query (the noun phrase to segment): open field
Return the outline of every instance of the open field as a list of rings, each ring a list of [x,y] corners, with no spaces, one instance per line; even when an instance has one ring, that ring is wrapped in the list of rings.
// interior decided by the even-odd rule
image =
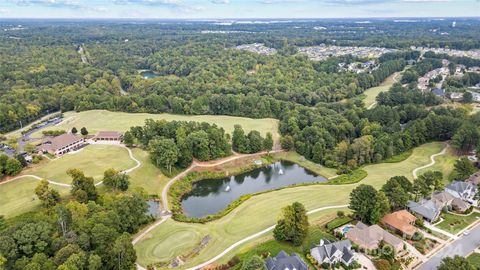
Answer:
[[[365,96],[364,101],[363,99],[366,108],[371,108],[376,102],[376,97],[377,97],[379,93],[383,92],[388,91],[391,86],[395,83],[395,80],[399,73],[394,73],[386,79],[385,80],[380,86],[370,88],[364,91],[362,95],[364,95]]]
[[[445,219],[440,223],[435,226],[450,233],[455,234],[457,233],[480,218],[480,213],[476,212],[472,212],[470,215],[466,216],[455,215],[450,213],[446,213],[442,214],[442,218]]]
[[[246,132],[253,130],[257,130],[264,135],[267,132],[271,132],[275,140],[279,140],[278,127],[278,120],[274,119],[255,119],[239,117],[225,116],[202,115],[192,116],[183,115],[163,114],[132,113],[114,112],[103,110],[91,110],[77,113],[75,112],[68,112],[64,113],[64,121],[57,126],[48,128],[50,130],[71,130],[73,126],[79,129],[85,126],[91,134],[101,131],[110,130],[123,132],[128,130],[132,126],[144,125],[145,119],[164,120],[171,121],[175,120],[180,121],[187,121],[206,122],[217,125],[224,128],[227,133],[232,133],[235,124],[240,124]],[[32,137],[38,137],[42,136],[41,131],[38,131],[32,134]]]
[[[38,185],[39,181],[33,178],[25,178],[23,179],[5,183],[0,185],[0,215],[3,215],[8,218],[13,216],[18,215],[31,210],[40,204],[40,202],[34,193],[34,188]],[[55,186],[54,188],[58,190],[62,196],[67,195],[70,189],[69,188],[59,187]]]
[[[135,166],[137,164],[129,157],[127,149],[112,145],[90,145],[77,152],[67,154],[43,164],[24,171],[24,174],[32,174],[57,182],[70,184],[71,178],[66,174],[66,170],[75,168],[83,171],[85,175],[94,177],[95,181],[98,182],[103,178],[104,171],[111,168],[121,171]]]
[[[207,246],[194,258],[186,262],[184,268],[191,267],[208,260],[221,252],[234,243],[248,236],[256,233],[274,224],[280,215],[281,208],[295,201],[303,203],[308,210],[328,206],[348,204],[350,191],[360,184],[370,184],[378,188],[389,178],[396,175],[403,175],[412,180],[412,169],[429,163],[431,155],[440,152],[443,147],[443,143],[429,143],[416,148],[410,157],[400,163],[385,163],[366,166],[364,169],[368,172],[368,176],[358,184],[346,185],[318,185],[290,188],[255,196],[239,206],[223,218],[206,224],[195,224],[181,223],[170,219],[150,232],[146,237],[135,246],[139,262],[143,265],[160,261],[167,261],[177,256],[188,253],[197,245],[203,237],[209,235],[211,238]],[[311,222],[328,214],[334,213],[341,209],[332,209],[318,212],[310,217]],[[243,247],[241,246],[222,258],[220,261],[226,261]],[[272,236],[268,232],[265,236]]]

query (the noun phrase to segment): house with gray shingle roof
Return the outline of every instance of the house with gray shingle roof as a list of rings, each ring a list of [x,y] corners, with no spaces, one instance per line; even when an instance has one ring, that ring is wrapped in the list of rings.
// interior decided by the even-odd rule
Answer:
[[[313,247],[310,251],[311,256],[320,264],[324,263],[333,264],[340,262],[348,266],[354,261],[354,253],[351,248],[352,246],[350,240],[345,240],[334,242],[327,240],[321,240],[319,245]]]
[[[476,206],[478,201],[474,198],[477,192],[477,187],[474,185],[468,182],[458,181],[453,181],[452,183],[446,186],[445,191],[449,193],[455,197],[461,199],[470,203]]]
[[[280,251],[275,257],[268,257],[265,262],[265,266],[267,270],[308,270],[308,267],[306,263],[302,260],[298,254],[294,253],[290,256],[284,251]]]
[[[411,201],[408,202],[407,207],[409,211],[418,216],[430,222],[434,222],[440,215],[443,207],[442,205],[437,203],[436,204],[434,200],[423,200],[419,202]]]

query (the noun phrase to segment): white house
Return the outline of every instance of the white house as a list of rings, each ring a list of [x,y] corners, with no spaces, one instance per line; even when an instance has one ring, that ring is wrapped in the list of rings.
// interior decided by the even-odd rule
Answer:
[[[476,201],[475,196],[477,192],[477,187],[474,185],[468,182],[458,181],[453,181],[452,183],[446,186],[445,191],[449,193],[455,197],[461,199],[470,203],[475,206],[479,205],[478,204],[477,199]]]
[[[336,242],[332,242],[328,240],[321,240],[319,245],[316,246],[309,251],[311,255],[319,264],[326,263],[330,264],[334,264],[338,262],[342,263],[348,266],[354,261],[354,252],[351,248],[351,242],[348,240],[344,240]]]

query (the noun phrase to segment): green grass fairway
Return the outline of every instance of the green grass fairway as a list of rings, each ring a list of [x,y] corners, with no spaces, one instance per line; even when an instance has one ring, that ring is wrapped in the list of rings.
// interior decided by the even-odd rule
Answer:
[[[171,121],[175,120],[180,121],[187,121],[206,122],[217,125],[224,128],[227,133],[232,133],[235,124],[240,124],[246,132],[253,130],[257,130],[263,134],[270,131],[276,141],[279,137],[278,130],[278,120],[274,119],[255,119],[239,117],[225,116],[200,115],[196,116],[165,114],[131,113],[113,112],[102,110],[91,110],[77,113],[75,112],[68,112],[64,113],[64,121],[57,126],[46,128],[49,130],[70,130],[75,126],[78,130],[82,127],[86,127],[91,134],[101,131],[110,130],[123,132],[128,130],[131,126],[144,125],[145,119],[164,120]],[[41,131],[32,134],[32,137],[38,137],[42,136]]]
[[[394,78],[398,80],[398,74],[400,73],[394,73],[394,74],[390,76],[379,86],[370,88],[364,91],[363,94],[365,96],[364,103],[366,108],[370,108],[376,101],[376,97],[377,97],[379,93],[384,92],[389,90],[389,89],[395,82]]]
[[[96,182],[100,181],[103,177],[104,170],[111,168],[121,171],[135,166],[136,164],[129,156],[127,150],[118,146],[110,145],[89,145],[78,152],[71,154],[66,154],[45,164],[33,168],[24,172],[26,174],[31,174],[46,178],[53,181],[70,184],[72,179],[66,174],[66,170],[74,168],[82,170],[86,176],[93,176]]]
[[[447,153],[444,155],[438,156],[435,158],[436,162],[436,164],[428,168],[426,168],[417,172],[419,176],[420,175],[428,171],[439,171],[443,173],[444,183],[445,184],[449,183],[449,177],[453,171],[455,162],[459,157],[455,152],[455,150],[452,146],[447,149]]]
[[[129,173],[130,177],[130,188],[133,189],[137,187],[141,187],[150,195],[156,195],[160,196],[164,185],[168,182],[169,178],[162,174],[161,170],[156,167],[150,160],[148,152],[137,148],[132,149],[134,157],[142,163],[140,167],[133,171]]]
[[[201,239],[207,235],[211,237],[209,244],[195,257],[187,262],[182,268],[190,267],[203,262],[217,255],[234,243],[248,236],[258,232],[274,224],[279,217],[281,208],[295,201],[303,203],[307,209],[312,209],[327,206],[348,204],[350,191],[360,184],[338,186],[316,185],[290,188],[255,196],[245,202],[221,219],[205,224],[195,224],[181,223],[170,219],[152,231],[139,243],[135,246],[139,263],[145,266],[150,263],[169,260],[175,257],[189,252],[198,244]],[[440,152],[443,147],[442,143],[429,143],[415,149],[410,157],[400,163],[385,163],[366,166],[364,169],[368,172],[368,176],[359,183],[374,185],[377,189],[389,178],[396,175],[403,175],[412,179],[412,169],[430,163],[430,155]],[[309,217],[311,221],[336,212],[341,209],[334,209],[315,213]],[[220,261],[226,261],[243,247],[240,247],[222,258]]]
[[[289,161],[296,163],[305,168],[312,171],[317,174],[322,176],[326,178],[330,178],[331,177],[336,176],[336,169],[328,168],[324,166],[315,163],[311,161],[307,160],[302,156],[295,152],[291,151],[289,152],[283,152],[274,154],[274,158],[281,159]]]
[[[0,216],[3,215],[8,218],[14,216],[24,213],[33,209],[40,204],[40,202],[34,193],[34,188],[38,185],[39,181],[33,178],[25,178],[10,182],[0,185]],[[54,188],[58,190],[61,195],[67,195],[70,189],[66,188],[60,187],[55,186]]]
[[[445,219],[440,223],[435,226],[450,233],[455,234],[467,227],[474,222],[480,218],[480,213],[476,212],[474,212],[467,216],[461,216],[448,213],[446,213],[442,214],[442,218]]]
[[[467,257],[467,259],[474,267],[479,268],[480,266],[480,253],[477,253],[475,252],[473,253]]]

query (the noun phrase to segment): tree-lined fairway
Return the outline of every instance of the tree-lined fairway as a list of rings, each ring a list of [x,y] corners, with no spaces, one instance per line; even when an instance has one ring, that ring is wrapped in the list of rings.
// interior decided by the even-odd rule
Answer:
[[[365,105],[366,109],[367,108],[373,107],[376,102],[376,97],[377,97],[379,93],[383,92],[388,91],[391,86],[395,83],[398,78],[399,73],[395,73],[387,78],[380,86],[370,88],[364,91],[363,94],[366,97],[363,101]]]
[[[142,265],[160,261],[167,261],[177,256],[188,253],[197,245],[203,237],[209,235],[211,239],[207,246],[201,251],[199,255],[186,262],[183,268],[191,267],[212,258],[234,243],[248,236],[256,233],[274,224],[280,215],[281,208],[295,201],[303,203],[308,210],[326,206],[348,204],[350,191],[360,184],[338,186],[332,185],[303,186],[303,187],[290,188],[255,196],[244,203],[223,218],[206,224],[192,224],[176,222],[170,219],[148,234],[145,239],[136,245],[138,260]],[[442,143],[429,143],[415,149],[410,157],[400,163],[385,163],[366,166],[364,169],[368,172],[368,176],[360,183],[369,184],[378,188],[389,178],[396,175],[403,175],[412,180],[412,169],[429,163],[431,155],[440,152],[443,147]],[[333,210],[319,212],[310,217],[311,221],[321,217],[326,214],[331,214]],[[235,253],[231,252],[221,260],[227,260]]]
[[[86,176],[94,177],[96,182],[101,181],[104,171],[111,168],[121,171],[135,166],[136,162],[132,160],[129,156],[127,149],[113,145],[90,145],[77,152],[66,154],[45,164],[38,166],[24,172],[26,174],[32,174],[57,182],[70,184],[71,178],[67,175],[66,170],[75,168],[82,170]]]
[[[34,193],[34,188],[38,185],[39,181],[30,177],[5,183],[0,185],[0,215],[6,216],[7,218],[21,214],[31,210],[40,204],[40,202]],[[59,191],[62,196],[67,195],[69,191],[69,188],[61,187],[54,187]]]
[[[278,128],[278,120],[274,119],[255,119],[242,117],[205,115],[184,115],[162,114],[134,113],[112,112],[104,110],[91,110],[77,113],[75,112],[68,112],[64,113],[64,121],[57,126],[48,128],[50,130],[63,130],[70,131],[74,126],[78,129],[85,126],[91,134],[101,131],[110,130],[123,132],[128,130],[133,126],[143,126],[146,119],[174,121],[185,121],[206,122],[217,125],[224,128],[226,132],[232,134],[234,125],[238,124],[242,126],[245,131],[257,130],[264,135],[268,132],[272,133],[274,140],[279,139]],[[32,135],[32,137],[41,137],[41,130]]]

